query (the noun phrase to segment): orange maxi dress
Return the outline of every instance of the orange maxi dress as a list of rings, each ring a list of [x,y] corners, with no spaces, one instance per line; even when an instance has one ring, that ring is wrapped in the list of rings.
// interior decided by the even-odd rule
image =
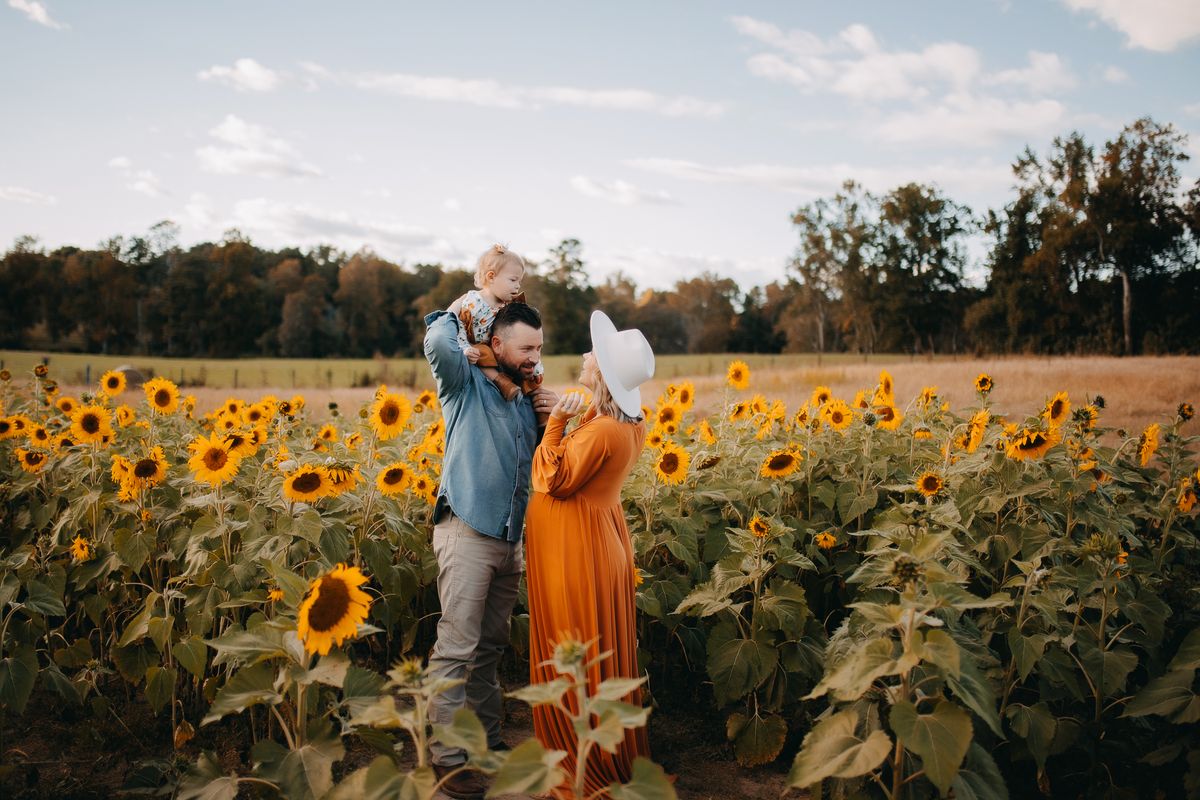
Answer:
[[[634,557],[619,494],[644,445],[645,424],[624,422],[589,410],[577,427],[564,437],[565,421],[551,417],[532,461],[532,496],[526,516],[526,572],[530,628],[530,670],[532,683],[550,682],[558,676],[552,664],[543,664],[553,656],[554,645],[567,634],[584,643],[598,637],[598,644],[589,650],[589,659],[603,651],[613,653],[589,671],[588,681],[591,691],[605,678],[638,678],[636,651]],[[645,727],[627,732],[615,755],[594,747],[588,758],[586,777],[587,793],[630,779],[633,759],[650,754]],[[569,753],[560,766],[571,774],[575,769],[576,737],[570,720],[558,709],[544,705],[533,708],[534,733],[544,746]],[[625,701],[641,706],[641,691],[635,691]]]

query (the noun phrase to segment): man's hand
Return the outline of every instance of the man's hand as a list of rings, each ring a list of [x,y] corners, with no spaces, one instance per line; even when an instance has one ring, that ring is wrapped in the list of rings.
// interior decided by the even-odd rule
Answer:
[[[530,396],[535,412],[540,413],[550,413],[555,407],[559,401],[558,395],[550,389],[543,387],[539,387]]]
[[[476,364],[481,357],[481,352],[475,346],[468,346],[463,351],[470,364]]]
[[[583,392],[576,390],[566,392],[553,407],[550,413],[555,419],[566,420],[580,413],[585,409],[587,404]]]

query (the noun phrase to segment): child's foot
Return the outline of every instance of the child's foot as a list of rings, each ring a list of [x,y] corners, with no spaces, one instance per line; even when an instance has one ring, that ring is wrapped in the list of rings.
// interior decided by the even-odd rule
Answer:
[[[506,375],[502,373],[499,373],[491,379],[500,391],[506,401],[511,401],[517,397],[521,392],[521,387]]]

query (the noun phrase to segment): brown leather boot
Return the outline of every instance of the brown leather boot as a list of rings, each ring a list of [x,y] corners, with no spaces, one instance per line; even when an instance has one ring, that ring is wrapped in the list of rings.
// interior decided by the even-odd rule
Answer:
[[[440,787],[440,791],[455,800],[482,800],[489,787],[489,783],[483,774],[476,770],[468,768],[458,772],[446,780]],[[439,781],[449,773],[459,769],[462,765],[446,766],[433,764],[435,773]]]
[[[497,387],[506,401],[511,401],[517,397],[521,391],[521,387],[505,374],[501,372],[496,375],[492,380]]]

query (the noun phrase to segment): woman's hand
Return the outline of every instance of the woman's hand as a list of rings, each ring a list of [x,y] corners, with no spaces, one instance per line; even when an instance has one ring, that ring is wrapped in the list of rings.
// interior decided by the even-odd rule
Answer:
[[[580,413],[586,408],[586,403],[584,395],[580,390],[571,390],[564,394],[550,412],[553,418],[561,420],[568,420]]]

